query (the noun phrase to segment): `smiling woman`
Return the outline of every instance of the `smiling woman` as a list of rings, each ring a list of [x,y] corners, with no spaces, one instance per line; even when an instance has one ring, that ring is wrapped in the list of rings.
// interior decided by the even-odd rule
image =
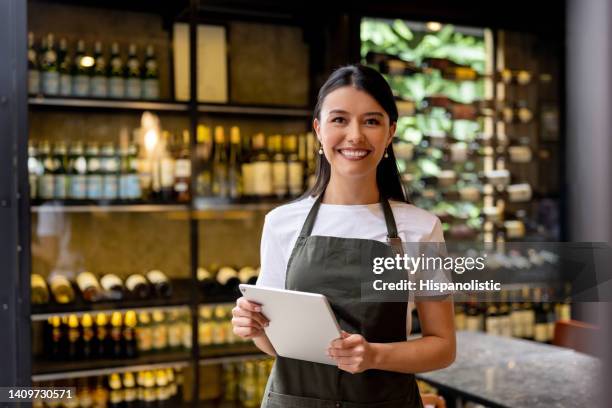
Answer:
[[[294,359],[278,355],[268,382],[262,406],[267,408],[336,406],[393,408],[423,407],[413,373],[441,368],[453,362],[455,353],[455,339],[452,302],[445,298],[438,301],[419,300],[419,296],[435,296],[440,294],[413,290],[422,330],[422,338],[410,341],[410,302],[379,302],[361,298],[361,269],[372,264],[372,247],[381,252],[379,256],[394,258],[402,242],[443,242],[441,222],[433,215],[408,203],[400,179],[391,144],[395,132],[398,115],[391,90],[382,76],[376,71],[361,65],[351,65],[335,70],[319,92],[313,123],[320,144],[316,183],[311,190],[298,200],[276,208],[266,215],[261,242],[261,272],[256,285],[323,294],[328,300],[342,330],[342,337],[332,341],[326,353],[337,365],[329,365]],[[240,297],[233,311],[234,334],[253,340],[261,350],[271,355],[277,354],[264,329],[269,323],[258,305]]]

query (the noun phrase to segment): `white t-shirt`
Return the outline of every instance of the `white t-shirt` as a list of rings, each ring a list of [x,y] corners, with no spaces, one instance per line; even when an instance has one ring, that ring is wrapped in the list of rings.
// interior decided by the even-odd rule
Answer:
[[[262,235],[260,252],[261,270],[256,285],[277,288],[284,288],[288,261],[308,213],[315,201],[316,197],[308,197],[278,207],[270,211],[265,218]],[[386,242],[387,230],[383,211],[380,203],[359,205],[341,205],[321,203],[311,235],[328,236],[375,240]],[[402,242],[444,242],[443,232],[439,219],[432,214],[411,204],[395,201],[390,201],[398,232]],[[407,324],[407,335],[410,335],[412,303],[408,309]]]

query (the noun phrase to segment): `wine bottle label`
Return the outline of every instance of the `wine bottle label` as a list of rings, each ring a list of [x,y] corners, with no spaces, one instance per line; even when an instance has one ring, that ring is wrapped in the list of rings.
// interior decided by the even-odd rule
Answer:
[[[54,182],[55,198],[60,199],[65,199],[67,196],[67,191],[68,183],[67,178],[69,177],[65,174],[56,174],[54,178]]]
[[[183,193],[189,190],[189,184],[186,182],[176,182],[174,186],[174,191],[178,193]]]
[[[83,340],[88,341],[92,340],[94,336],[94,330],[90,327],[83,327],[82,332],[82,336]]]
[[[107,291],[109,291],[115,286],[123,287],[123,283],[121,279],[117,276],[113,274],[106,274],[101,278],[100,283],[103,289]]]
[[[531,149],[527,146],[510,146],[508,149],[509,156],[511,161],[517,163],[529,163],[532,159],[532,153]]]
[[[91,96],[100,98],[104,98],[108,97],[108,79],[104,76],[96,75],[91,80]]]
[[[59,94],[62,96],[71,96],[72,94],[72,76],[67,74],[60,74],[60,78],[59,79],[60,83],[59,88]]]
[[[89,96],[90,92],[90,77],[86,75],[77,75],[73,77],[73,88],[72,86],[73,95],[77,97],[84,97]]]
[[[126,97],[130,99],[141,99],[142,95],[142,83],[141,79],[137,78],[128,78],[126,82]]]
[[[212,325],[212,344],[217,345],[227,344],[228,335],[226,325],[222,322],[214,322]]]
[[[79,288],[83,293],[87,288],[94,287],[99,288],[99,284],[97,279],[92,273],[88,272],[82,272],[77,275],[76,281]]]
[[[184,322],[182,323],[181,338],[182,346],[187,349],[191,349],[192,347],[192,327],[190,322]]]
[[[121,404],[123,401],[123,395],[124,393],[120,390],[111,390],[109,394],[109,399],[111,403],[117,406]]]
[[[152,349],[153,345],[153,339],[152,332],[151,328],[147,327],[138,327],[136,330],[137,346],[139,351],[148,351]]]
[[[523,323],[524,321],[523,332],[525,336],[525,337],[532,338],[534,337],[534,330],[535,316],[533,310],[525,310],[524,313],[524,318]]]
[[[545,341],[552,341],[554,338],[555,327],[555,323],[554,321],[550,321],[549,323],[548,321],[546,325],[547,329],[547,340]]]
[[[507,186],[506,190],[508,194],[509,201],[514,202],[521,202],[530,201],[532,196],[532,190],[530,185],[526,183],[518,184]]]
[[[54,175],[50,174],[43,174],[39,179],[39,196],[43,199],[51,199],[55,198],[55,184]]]
[[[87,176],[80,174],[74,174],[69,177],[69,198],[74,199],[85,199],[87,196]]]
[[[125,388],[124,391],[124,399],[126,402],[130,402],[135,400],[137,395],[137,391],[133,388]]]
[[[547,323],[538,323],[536,324],[535,325],[534,336],[534,340],[538,341],[539,342],[546,342],[548,339]]]
[[[131,199],[139,199],[142,197],[141,182],[139,174],[130,174],[128,177],[128,181],[127,185],[128,191],[128,197]]]
[[[113,174],[114,175],[103,175],[103,190],[102,194],[103,198],[111,200],[118,198],[118,180],[117,176]]]
[[[34,95],[38,94],[40,91],[40,72],[37,70],[32,70],[32,69],[28,71],[28,90],[29,94]]]
[[[205,322],[200,322],[198,328],[199,344],[202,346],[210,345],[213,344],[213,330],[212,323],[209,321]]]
[[[163,324],[156,324],[152,330],[153,348],[159,350],[167,348],[168,344],[168,336],[167,327]]]
[[[98,175],[95,175],[87,175],[87,198],[95,200],[102,198],[103,182],[102,176]]]
[[[465,313],[459,313],[455,315],[455,322],[456,330],[465,330],[466,326],[466,317]]]
[[[43,71],[42,76],[42,83],[43,93],[46,95],[57,96],[59,93],[59,72],[55,71],[51,72]]]
[[[74,343],[78,340],[79,336],[79,330],[76,328],[70,328],[68,331],[68,338],[69,342]]]
[[[252,163],[253,187],[253,191],[254,195],[264,196],[271,195],[273,191],[272,178],[272,167],[270,162],[256,162]]]
[[[272,165],[272,181],[273,185],[274,193],[281,196],[287,194],[287,164],[284,162],[274,162]]]
[[[65,276],[59,275],[53,275],[53,276],[49,278],[49,285],[52,291],[54,291],[62,286],[66,286],[71,287],[70,282]]]
[[[142,275],[138,274],[132,274],[126,279],[125,284],[126,288],[130,291],[134,291],[137,285],[141,284],[148,285],[147,281]]]
[[[230,267],[222,267],[218,272],[216,278],[217,280],[221,285],[225,285],[231,278],[235,278],[238,277],[237,271],[234,269]]]
[[[120,77],[111,77],[109,80],[109,97],[117,99],[121,99],[125,97],[125,82],[124,78]]]
[[[153,271],[149,271],[146,275],[147,278],[151,283],[156,284],[164,282],[168,282],[168,279],[164,273],[158,270],[151,270]]]
[[[168,330],[168,345],[174,348],[179,347],[182,343],[182,324],[179,322],[174,322],[173,324],[169,325]]]
[[[168,188],[174,186],[174,159],[165,157],[161,159],[160,164],[160,184],[162,188],[164,187]]]
[[[249,196],[253,195],[254,188],[253,185],[254,182],[253,177],[253,169],[251,163],[244,163],[241,165],[241,169],[243,181],[243,193],[245,196]]]
[[[303,183],[304,177],[303,166],[301,162],[291,162],[288,166],[288,178],[289,190],[292,195],[300,194],[303,190]]]
[[[176,178],[189,178],[191,175],[191,161],[188,159],[178,159],[175,161],[174,176]]]
[[[500,330],[499,325],[499,319],[500,318],[491,316],[487,318],[485,324],[486,328],[486,332],[489,334],[495,335],[499,335]]]
[[[569,304],[560,304],[559,311],[559,320],[564,321],[571,320],[571,308]]]
[[[523,332],[523,328],[521,312],[521,311],[516,310],[518,311],[515,311],[511,312],[510,318],[511,324],[511,332],[513,337],[515,337],[520,338],[524,336]]]
[[[481,329],[480,324],[480,318],[477,316],[467,316],[466,319],[466,330],[471,331],[478,331]]]
[[[159,80],[157,79],[150,78],[143,80],[142,86],[143,98],[150,100],[159,99]]]

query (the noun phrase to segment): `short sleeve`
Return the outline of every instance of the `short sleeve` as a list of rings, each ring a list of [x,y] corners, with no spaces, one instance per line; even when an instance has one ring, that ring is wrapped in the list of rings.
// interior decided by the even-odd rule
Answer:
[[[443,269],[428,268],[416,274],[416,279],[417,289],[414,294],[416,300],[420,300],[435,299],[441,297],[446,297],[452,293],[445,290],[437,290],[436,286],[443,283],[448,283],[452,281],[452,276],[450,276],[450,272]],[[427,257],[444,259],[447,255],[447,253],[442,226],[440,221],[437,216],[431,232],[423,240],[422,245],[423,247],[421,252]]]
[[[266,215],[262,233],[260,251],[260,273],[256,285],[274,288],[284,289],[285,283],[286,266],[287,262],[284,258],[282,248],[275,234],[274,227],[269,215]]]

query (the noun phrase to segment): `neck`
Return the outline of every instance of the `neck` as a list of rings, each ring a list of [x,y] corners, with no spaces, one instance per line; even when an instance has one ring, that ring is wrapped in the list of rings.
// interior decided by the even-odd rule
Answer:
[[[379,202],[379,192],[376,180],[376,175],[375,171],[370,177],[347,179],[336,175],[332,172],[330,176],[330,180],[324,193],[322,203],[328,204],[349,205],[353,205],[374,204]]]

